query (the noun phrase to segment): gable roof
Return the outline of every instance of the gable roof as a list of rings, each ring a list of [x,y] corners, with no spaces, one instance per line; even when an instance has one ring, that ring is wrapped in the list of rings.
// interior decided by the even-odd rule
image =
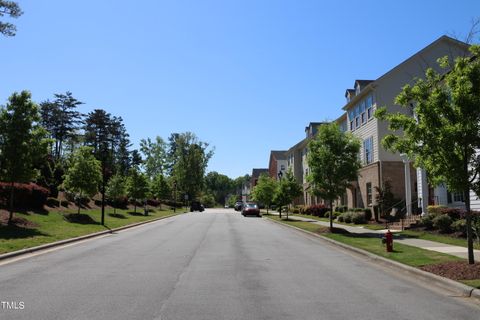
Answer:
[[[271,155],[270,156],[274,158],[278,161],[279,160],[286,160],[286,155],[287,151],[271,151]]]
[[[267,169],[259,168],[256,168],[252,169],[252,178],[257,178],[263,173],[267,173],[268,175],[269,170]]]

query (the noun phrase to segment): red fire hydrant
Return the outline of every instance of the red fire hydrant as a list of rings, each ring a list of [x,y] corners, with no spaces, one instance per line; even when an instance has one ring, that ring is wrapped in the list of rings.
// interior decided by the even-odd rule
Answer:
[[[389,252],[393,252],[393,234],[392,234],[389,229],[385,234],[386,251]]]

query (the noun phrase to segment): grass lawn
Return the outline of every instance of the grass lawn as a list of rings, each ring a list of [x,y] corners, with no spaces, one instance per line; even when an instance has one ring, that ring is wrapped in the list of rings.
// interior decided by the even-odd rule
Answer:
[[[463,247],[467,247],[467,240],[465,239],[452,237],[447,235],[442,235],[424,231],[406,230],[402,232],[401,231],[400,235],[411,238],[415,238],[434,241],[447,244],[459,246]],[[480,244],[475,240],[474,245],[474,249],[480,249]]]
[[[308,231],[320,233],[324,236],[329,238],[367,251],[380,256],[414,267],[419,267],[424,265],[442,263],[452,261],[461,261],[462,259],[457,257],[445,254],[401,244],[394,244],[394,252],[390,253],[386,252],[385,248],[380,239],[358,234],[334,234],[325,232],[325,228],[319,226],[308,222],[290,221],[281,220],[282,223],[289,224]],[[280,221],[280,219],[273,217],[268,217],[274,220]]]
[[[154,209],[154,212],[150,211],[148,216],[143,216],[143,208],[137,208],[137,214],[133,213],[133,210],[116,210],[117,215],[111,216],[113,209],[109,207],[105,209],[105,227],[100,224],[101,218],[101,209],[87,210],[82,210],[81,212],[89,215],[94,221],[94,223],[86,224],[67,222],[62,214],[67,213],[77,213],[76,209],[53,209],[49,212],[45,214],[31,213],[15,213],[16,217],[24,218],[37,224],[39,226],[33,229],[5,226],[0,226],[0,254],[40,245],[66,239],[115,228],[139,222],[153,219],[173,214],[173,210],[164,210]],[[177,210],[177,213],[184,212],[181,210]]]
[[[361,227],[372,230],[381,230],[385,229],[385,225],[371,224],[352,224],[340,222],[334,220],[334,223],[344,225],[356,227]],[[329,224],[329,218],[325,218],[308,215],[299,214],[295,214],[292,216],[296,216],[310,219],[319,221],[328,222]]]
[[[460,282],[461,282],[472,287],[480,289],[480,279],[475,279],[477,280],[460,280]]]

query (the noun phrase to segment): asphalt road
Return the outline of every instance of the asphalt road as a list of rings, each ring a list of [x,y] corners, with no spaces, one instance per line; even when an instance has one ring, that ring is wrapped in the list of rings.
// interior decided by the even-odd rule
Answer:
[[[447,293],[434,291],[413,280],[401,278],[363,258],[352,255],[312,237],[259,218],[245,218],[231,209],[186,214],[97,239],[90,240],[46,253],[8,263],[0,263],[0,319],[129,319],[163,319],[225,320],[230,319],[340,319],[396,320],[401,319],[464,319],[480,320],[480,308],[462,298],[450,297]],[[8,309],[16,306],[18,310]]]

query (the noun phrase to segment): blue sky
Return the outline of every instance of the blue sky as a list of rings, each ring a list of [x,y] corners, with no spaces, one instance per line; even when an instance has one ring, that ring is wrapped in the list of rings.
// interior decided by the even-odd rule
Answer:
[[[269,151],[287,149],[304,138],[304,127],[310,122],[336,119],[341,114],[345,89],[352,87],[355,79],[375,79],[442,35],[456,34],[460,39],[470,30],[471,20],[480,16],[480,1],[471,0],[445,1],[374,1],[240,0],[236,1],[136,0],[88,0],[76,1],[54,0],[19,0],[25,15],[14,21],[18,30],[16,38],[0,37],[0,55],[2,63],[0,83],[0,104],[4,104],[11,92],[29,89],[37,102],[50,98],[56,93],[71,91],[76,98],[87,103],[79,110],[86,113],[98,107],[123,118],[135,147],[142,138],[160,136],[165,139],[173,132],[192,131],[216,148],[208,169],[236,177],[251,172],[251,168],[268,167]]]

